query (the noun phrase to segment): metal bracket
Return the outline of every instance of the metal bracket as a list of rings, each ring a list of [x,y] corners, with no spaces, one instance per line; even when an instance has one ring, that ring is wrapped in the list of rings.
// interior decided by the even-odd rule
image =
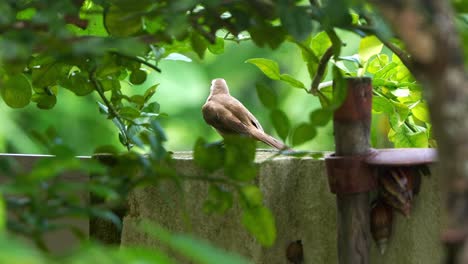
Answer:
[[[333,193],[344,193],[349,194],[369,191],[376,188],[377,184],[375,172],[365,161],[369,155],[357,156],[336,156],[333,154],[326,157],[325,161],[327,169],[329,182],[330,191]]]
[[[437,157],[435,149],[425,148],[401,148],[399,149],[372,149],[368,154],[359,156],[335,156],[334,154],[328,155],[325,159],[329,182],[330,191],[333,193],[339,193],[350,194],[370,191],[377,187],[377,172],[376,168],[381,167],[391,167],[412,166],[432,163],[436,161]]]

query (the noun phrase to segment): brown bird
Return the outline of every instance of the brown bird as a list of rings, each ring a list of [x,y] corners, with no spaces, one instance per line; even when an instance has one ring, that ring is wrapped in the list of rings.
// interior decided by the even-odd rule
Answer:
[[[248,136],[254,138],[280,150],[288,147],[278,140],[265,133],[261,125],[251,112],[239,101],[230,95],[228,87],[224,79],[213,79],[210,90],[210,94],[205,104],[203,105],[202,110],[204,120],[210,125],[215,128],[220,135],[223,136],[231,134],[238,134]]]

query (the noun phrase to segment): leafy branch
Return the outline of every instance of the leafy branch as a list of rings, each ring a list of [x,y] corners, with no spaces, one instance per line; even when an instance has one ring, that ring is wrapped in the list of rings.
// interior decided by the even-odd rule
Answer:
[[[149,63],[149,62],[138,57],[131,56],[123,54],[119,52],[114,52],[116,51],[112,52],[111,53],[127,59],[132,60],[139,63],[143,64],[160,73],[161,73],[161,69],[156,66],[156,65]]]
[[[374,35],[388,48],[396,55],[398,56],[403,63],[408,69],[412,69],[413,68],[413,64],[408,53],[401,49],[390,41],[382,36],[375,27],[373,21],[371,17],[365,14],[361,14],[362,18],[363,17],[367,24],[366,26],[357,25],[353,25],[348,28],[348,29],[352,31],[357,30],[364,32],[368,35]]]
[[[95,89],[96,90],[103,101],[105,105],[108,109],[111,117],[114,118],[119,125],[118,126],[121,132],[123,137],[125,138],[125,142],[124,143],[127,150],[131,150],[131,145],[125,128],[125,124],[123,120],[114,107],[114,106],[107,98],[104,93],[104,89],[102,87],[100,83],[96,78],[95,73],[96,75],[96,68],[94,68],[89,74],[89,78],[91,81]]]

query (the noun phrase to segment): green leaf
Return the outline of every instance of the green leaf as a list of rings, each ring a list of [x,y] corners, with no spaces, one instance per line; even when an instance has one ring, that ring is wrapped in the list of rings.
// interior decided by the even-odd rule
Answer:
[[[458,14],[464,13],[468,13],[468,6],[465,0],[451,0],[452,4],[454,7],[454,8]]]
[[[345,0],[334,0],[332,1],[326,1],[322,10],[324,12],[323,16],[324,18],[322,23],[325,28],[330,29],[334,27],[345,27],[351,25],[352,21],[351,15],[349,11],[349,1]]]
[[[112,54],[106,53],[102,59],[98,60],[98,66],[95,73],[98,78],[118,77],[121,73],[121,65],[118,61],[118,58],[116,54]],[[137,64],[139,63],[134,63]]]
[[[112,187],[105,184],[93,183],[92,182],[89,186],[89,191],[93,194],[107,201],[116,200],[120,198],[120,196],[116,189]]]
[[[204,169],[209,172],[213,172],[223,167],[224,163],[224,157],[225,153],[223,148],[221,144],[207,144],[205,140],[200,138],[196,141],[193,152],[194,161],[196,165]]]
[[[347,94],[347,83],[338,67],[334,66],[333,69],[333,92],[332,105],[333,109],[336,109],[340,107],[346,98]]]
[[[0,88],[0,92],[3,99],[7,105],[13,108],[20,108],[24,107],[28,105],[31,99],[32,95],[32,89],[30,84],[27,78],[22,74],[18,74],[20,75],[10,76],[3,84]]]
[[[419,102],[415,107],[411,109],[413,116],[422,121],[426,123],[430,123],[430,119],[428,109],[426,103],[422,102]]]
[[[140,84],[144,83],[147,77],[147,73],[144,70],[139,69],[132,71],[132,73],[130,75],[129,80],[132,84],[136,85],[140,85]]]
[[[296,6],[295,2],[287,1],[280,1],[278,8],[281,22],[286,31],[297,40],[301,41],[305,39],[309,36],[312,31],[312,22],[310,16],[307,12],[306,7],[302,6]]]
[[[26,178],[29,180],[38,182],[56,177],[60,174],[68,170],[76,169],[80,167],[80,161],[72,156],[69,155],[73,153],[68,153],[68,157],[52,158],[43,159],[39,160],[35,163],[33,168]]]
[[[313,139],[316,136],[317,132],[315,127],[307,123],[302,123],[296,127],[293,133],[292,140],[293,147],[304,143],[308,141]]]
[[[372,74],[373,74],[381,69],[386,65],[389,63],[389,59],[388,55],[384,54],[378,54],[376,57],[369,62],[366,71]]]
[[[402,129],[396,131],[392,129],[389,132],[389,140],[393,142],[396,148],[428,148],[428,137],[425,131],[414,132],[405,126],[402,126]]]
[[[158,114],[160,111],[160,104],[157,102],[152,102],[146,106],[142,109],[142,112],[153,114]]]
[[[254,26],[249,28],[248,32],[249,32],[252,40],[257,46],[262,47],[266,44],[271,48],[275,49],[282,43],[283,43],[286,37],[286,33],[281,25],[277,25],[279,26],[274,26],[269,23],[265,21],[260,20],[256,20],[256,22],[261,22],[254,25]]]
[[[120,116],[123,118],[130,120],[132,120],[136,118],[140,117],[140,111],[132,107],[127,106],[122,108],[118,111]]]
[[[145,102],[144,97],[145,96],[139,95],[133,95],[130,97],[130,101],[135,104],[139,107],[143,106]]]
[[[203,59],[205,52],[208,46],[208,41],[205,39],[199,34],[195,32],[192,32],[191,36],[190,41],[193,51],[198,55],[200,59]]]
[[[157,84],[152,86],[146,90],[143,96],[144,96],[144,99],[146,103],[155,93],[159,84]]]
[[[280,75],[279,67],[278,63],[272,60],[270,60],[262,58],[253,58],[245,61],[246,63],[250,63],[253,64],[259,68],[265,75],[271,79],[276,80],[280,80],[281,76]]]
[[[101,80],[100,81],[101,87],[102,87],[104,91],[117,91],[121,89],[120,81],[116,79],[105,78]],[[84,91],[80,92],[86,95],[86,93],[87,92],[89,93],[89,91],[87,91],[85,92],[84,88],[83,90]],[[88,89],[91,87],[85,87]]]
[[[208,50],[213,54],[218,55],[224,53],[224,39],[219,37],[217,37],[215,43],[208,46]]]
[[[45,94],[35,93],[34,95],[33,93],[31,100],[36,103],[37,107],[40,109],[50,109],[54,107],[57,101],[57,99],[55,95],[49,95]]]
[[[180,255],[185,257],[193,263],[208,264],[217,264],[221,263],[226,264],[246,264],[251,263],[246,259],[238,255],[226,252],[211,245],[206,241],[192,237],[192,236],[181,234],[172,234],[167,230],[159,226],[152,224],[147,221],[142,221],[142,224],[139,225],[139,229],[142,230],[151,237],[159,241],[173,250]]]
[[[310,123],[316,126],[325,126],[332,118],[333,114],[330,110],[319,108],[321,109],[317,109],[310,113],[309,118]]]
[[[119,6],[112,6],[104,11],[104,25],[108,33],[113,36],[122,37],[130,36],[142,31],[142,24],[141,15],[129,12],[129,10],[125,9],[121,9]]]
[[[338,68],[342,71],[347,75],[351,75],[352,76],[356,72],[349,69],[348,68],[345,64],[344,61],[340,60],[332,62],[334,66]]]
[[[45,256],[41,254],[38,250],[35,250],[26,243],[21,243],[14,237],[4,234],[0,236],[0,246],[2,249],[2,254],[0,254],[0,263],[4,263],[39,264],[45,264],[54,263],[49,259],[47,260]]]
[[[314,36],[311,41],[311,45],[310,47],[316,56],[321,57],[332,44],[331,40],[330,39],[327,34],[323,31]]]
[[[173,259],[169,258],[165,252],[162,252],[154,248],[147,248],[126,246],[124,247],[119,247],[113,251],[106,248],[102,250],[104,252],[114,254],[108,258],[110,262],[117,262],[116,259],[122,262],[118,263],[138,264],[136,263],[143,264],[155,263],[160,264],[172,264],[176,263]],[[96,263],[96,259],[93,259],[94,255],[90,254],[86,254],[86,256],[90,256],[89,260],[84,260],[81,258],[78,259],[83,262],[77,263],[69,263],[74,264]],[[98,263],[103,263],[102,261]],[[99,248],[96,249],[99,250]]]
[[[218,213],[222,214],[232,207],[233,203],[233,194],[221,186],[214,185],[210,185],[208,193],[208,197],[206,201],[205,201],[203,205],[203,209],[205,213]]]
[[[241,181],[247,181],[251,180],[255,178],[257,174],[257,167],[254,161],[256,150],[256,142],[252,139],[247,137],[235,136],[225,136],[224,142],[226,151],[224,165],[224,171],[226,175],[234,179]]]
[[[387,99],[381,96],[374,96],[372,102],[372,109],[376,112],[384,113],[390,115],[394,113],[394,108],[391,102]]]
[[[253,185],[245,185],[240,188],[241,200],[242,204],[245,209],[257,207],[263,205],[263,195],[261,191],[257,186]]]
[[[303,83],[298,80],[287,74],[280,74],[279,67],[278,63],[274,61],[262,58],[255,58],[247,60],[244,62],[253,64],[259,68],[265,75],[271,79],[276,80],[281,80],[289,84],[294,87],[303,89],[307,90],[306,89]]]
[[[383,46],[383,43],[375,36],[368,36],[361,39],[358,51],[359,57],[362,63],[364,63],[369,60],[372,56],[379,54],[382,50]]]
[[[309,76],[312,80],[315,76],[317,72],[318,67],[318,63],[312,62],[306,64],[309,75]],[[329,68],[326,68],[325,73],[322,79],[325,78],[325,77],[327,73],[327,69]]]
[[[302,58],[304,62],[316,65],[319,61],[319,59],[312,49],[310,47],[312,38],[310,35],[306,40],[301,42],[296,40],[291,40],[292,42],[296,44],[299,49],[300,47]]]
[[[61,85],[65,88],[71,91],[77,95],[80,96],[84,96],[89,94],[94,91],[94,87],[90,80],[88,78],[87,74],[80,72],[75,71],[70,74],[70,75],[68,79],[64,81]]]
[[[240,181],[249,181],[254,179],[257,175],[257,167],[253,164],[243,164],[242,166],[238,167],[237,167],[232,164],[228,164],[230,165],[225,165],[225,174],[232,178],[233,179]]]
[[[398,69],[398,64],[394,62],[390,62],[390,63],[386,65],[374,74],[374,78],[377,79],[389,79],[391,78],[397,73]]]
[[[31,69],[32,73],[31,78],[33,86],[39,88],[56,85],[60,79],[64,76],[68,75],[71,68],[71,66],[60,63],[57,62],[48,57],[39,57],[31,63]]]
[[[403,124],[408,116],[410,112],[410,110],[407,105],[397,102],[391,101],[394,111],[393,113],[389,115],[389,119],[391,127],[395,130]]]
[[[270,109],[273,109],[277,107],[278,101],[277,95],[274,89],[262,83],[257,83],[256,86],[257,95],[264,106]]]
[[[304,84],[300,81],[294,78],[290,75],[286,74],[281,74],[279,79],[287,83],[296,88],[300,88],[305,90],[307,91]]]
[[[262,245],[267,246],[272,246],[275,241],[277,236],[275,222],[274,218],[271,212],[268,208],[261,206],[253,208],[245,209],[243,210],[242,223],[246,228]]]
[[[282,140],[285,141],[289,133],[290,127],[290,122],[286,114],[282,111],[278,109],[275,109],[271,111],[270,116],[274,127],[276,131]]]

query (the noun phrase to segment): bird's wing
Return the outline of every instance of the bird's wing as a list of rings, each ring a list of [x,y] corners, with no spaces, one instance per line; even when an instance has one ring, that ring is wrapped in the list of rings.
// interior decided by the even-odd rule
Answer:
[[[235,133],[240,134],[247,134],[248,130],[247,126],[240,121],[239,118],[223,105],[218,103],[215,101],[208,101],[202,108],[203,117],[207,123],[212,126],[222,134],[231,134]]]
[[[254,126],[254,127],[263,132],[264,131],[261,125],[254,115],[241,103],[236,99],[234,97],[230,97],[234,100],[230,100],[231,104],[227,105],[227,107],[245,126],[250,127]],[[247,116],[244,114],[243,113],[247,113]],[[239,109],[243,109],[240,112]]]
[[[257,128],[259,130],[263,132],[264,131],[263,128],[259,122],[252,113],[250,113],[247,109],[247,113],[249,118],[250,124],[251,124]]]

